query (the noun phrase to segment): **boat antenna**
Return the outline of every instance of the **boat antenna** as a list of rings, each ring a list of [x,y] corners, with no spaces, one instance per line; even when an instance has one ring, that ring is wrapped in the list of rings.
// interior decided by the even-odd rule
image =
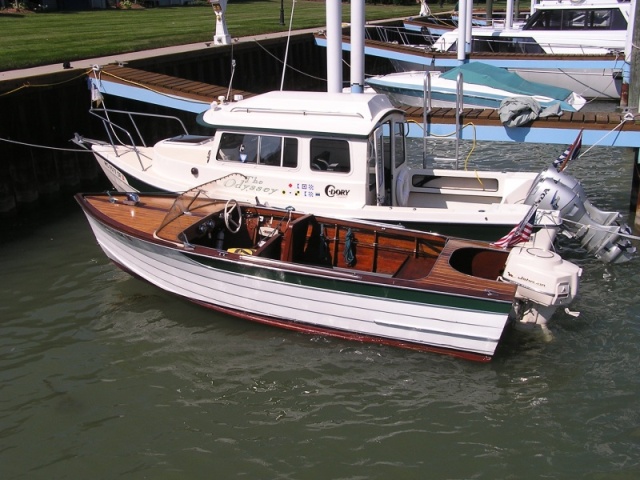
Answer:
[[[227,96],[227,100],[230,100],[231,96],[231,92],[233,79],[235,71],[236,65],[236,61],[233,57],[233,53],[232,55],[231,64],[231,75],[228,88]]]
[[[288,53],[291,35],[294,10],[295,6],[296,0],[293,0],[290,18],[289,27],[285,52],[285,56],[283,64],[283,69],[281,81],[280,91],[282,91],[284,87],[284,82],[287,65]]]

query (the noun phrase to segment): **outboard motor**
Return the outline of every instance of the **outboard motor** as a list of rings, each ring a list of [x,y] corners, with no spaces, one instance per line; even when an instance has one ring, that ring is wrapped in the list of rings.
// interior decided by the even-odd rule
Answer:
[[[506,262],[502,280],[517,285],[516,296],[517,301],[514,305],[514,313],[519,326],[538,327],[546,334],[550,334],[547,328],[547,323],[558,307],[569,305],[577,296],[582,269],[576,265],[561,258],[558,254],[542,248],[536,248],[530,242],[521,246],[513,247]]]
[[[539,208],[559,211],[561,215],[563,233],[572,238],[576,238],[587,251],[606,263],[622,263],[632,259],[636,249],[624,235],[631,235],[631,230],[628,225],[619,223],[620,216],[619,212],[606,212],[598,209],[588,200],[581,184],[574,178],[568,175],[557,171],[552,167],[539,174],[525,200],[526,204],[532,205],[541,198]]]

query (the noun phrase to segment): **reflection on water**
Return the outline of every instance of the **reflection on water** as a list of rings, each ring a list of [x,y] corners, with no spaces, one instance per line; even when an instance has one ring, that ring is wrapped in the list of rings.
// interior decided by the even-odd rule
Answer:
[[[109,263],[97,245],[77,205],[65,205],[62,214],[20,227],[0,247],[0,387],[0,469],[3,478],[200,478],[214,474],[217,478],[370,479],[407,478],[636,478],[640,472],[640,390],[637,372],[640,354],[640,277],[636,263],[608,266],[586,257],[570,241],[563,245],[563,255],[584,267],[580,297],[570,308],[581,313],[578,318],[561,311],[553,319],[554,341],[546,343],[515,331],[508,332],[495,360],[486,366],[440,356],[287,332],[219,315],[175,299],[123,273]],[[599,149],[571,166],[569,172],[582,180],[589,197],[599,208],[626,212],[632,164],[621,149]],[[535,146],[525,152],[511,146],[494,144],[476,149],[474,162],[510,169],[542,170],[562,147]]]

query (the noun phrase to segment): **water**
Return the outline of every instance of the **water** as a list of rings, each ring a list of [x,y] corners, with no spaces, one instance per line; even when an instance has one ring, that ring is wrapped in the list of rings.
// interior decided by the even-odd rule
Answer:
[[[582,255],[578,248],[564,241],[562,255],[584,267],[580,296],[570,309],[581,312],[577,319],[561,311],[553,317],[554,341],[547,343],[511,330],[491,364],[478,364],[447,357],[287,332],[213,313],[169,296],[111,266],[99,249],[79,208],[69,200],[41,215],[30,214],[2,233],[0,260],[0,469],[1,479],[190,479],[203,478],[298,479],[576,479],[634,479],[640,476],[640,278],[638,261],[609,267]],[[597,149],[568,170],[582,180],[590,199],[601,208],[628,212],[632,160],[623,149]],[[471,158],[496,168],[539,170],[558,154],[561,146],[481,146]]]

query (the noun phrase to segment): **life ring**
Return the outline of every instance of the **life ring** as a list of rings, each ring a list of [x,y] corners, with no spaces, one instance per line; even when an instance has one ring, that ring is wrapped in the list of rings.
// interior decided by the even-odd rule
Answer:
[[[410,190],[409,179],[410,173],[408,169],[404,169],[399,172],[397,177],[396,184],[396,200],[398,205],[403,207],[407,206],[409,198]]]

